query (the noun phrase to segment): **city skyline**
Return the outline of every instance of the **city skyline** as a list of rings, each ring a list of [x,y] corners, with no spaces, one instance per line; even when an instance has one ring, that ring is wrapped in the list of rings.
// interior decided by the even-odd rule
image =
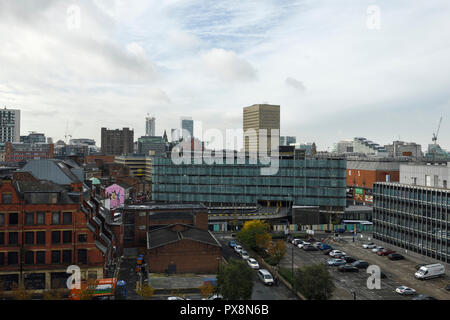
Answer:
[[[82,1],[77,4],[80,15],[79,26],[68,24],[73,17],[67,4],[54,1],[35,2],[31,5],[7,1],[0,3],[0,55],[4,68],[0,78],[0,105],[21,110],[21,133],[32,131],[43,132],[55,141],[63,139],[66,122],[73,137],[88,137],[100,142],[100,128],[133,128],[137,137],[145,134],[144,118],[149,111],[158,119],[157,135],[177,126],[179,116],[188,115],[197,121],[202,121],[203,129],[216,128],[220,130],[242,128],[242,107],[260,103],[281,105],[281,135],[296,136],[299,142],[315,142],[320,150],[331,150],[337,141],[362,136],[382,145],[398,140],[419,143],[425,151],[442,115],[443,119],[437,143],[444,149],[450,150],[450,99],[448,91],[450,84],[449,39],[445,35],[450,26],[446,13],[450,6],[445,0],[420,3],[379,1],[381,28],[374,31],[367,26],[367,9],[374,1],[348,2],[337,4],[303,1],[285,1],[275,4],[269,1],[258,1],[206,4],[200,1],[136,1],[125,6],[118,1]]]

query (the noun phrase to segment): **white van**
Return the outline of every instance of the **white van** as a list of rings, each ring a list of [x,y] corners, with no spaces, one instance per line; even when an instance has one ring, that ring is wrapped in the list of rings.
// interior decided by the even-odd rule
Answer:
[[[258,269],[258,276],[263,283],[267,285],[273,285],[274,281],[274,280],[272,276],[268,270],[264,269],[260,269],[259,271]]]
[[[420,267],[420,269],[416,272],[415,273],[415,277],[422,280],[441,276],[445,274],[445,267],[441,264],[429,264],[431,265],[427,265]]]

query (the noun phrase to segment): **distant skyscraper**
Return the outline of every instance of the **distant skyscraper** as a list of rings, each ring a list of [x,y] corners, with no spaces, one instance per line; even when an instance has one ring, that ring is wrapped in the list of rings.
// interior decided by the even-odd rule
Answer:
[[[251,106],[243,108],[243,129],[244,133],[243,142],[245,152],[259,152],[259,147],[260,143],[259,138],[259,132],[262,128],[267,130],[267,152],[270,153],[271,149],[271,130],[276,129],[280,130],[280,105],[256,104]],[[252,129],[256,131],[256,141],[254,142],[246,136],[245,137],[247,131]],[[279,133],[277,139],[279,142]]]
[[[187,139],[189,137],[193,138],[194,136],[193,131],[194,133],[194,124],[192,118],[188,117],[182,117],[181,119],[181,123],[182,135],[183,139]]]
[[[105,128],[101,128],[101,150],[104,154],[113,155],[117,155],[133,153],[134,142],[134,131],[127,128],[111,130]]]
[[[0,142],[20,142],[20,110],[16,109],[6,109],[6,106],[4,109],[0,109]]]
[[[179,134],[179,130],[176,128],[172,128],[171,131],[171,142],[179,141],[178,140],[180,135]]]
[[[151,117],[147,116],[146,119],[146,136],[155,136],[155,117]]]

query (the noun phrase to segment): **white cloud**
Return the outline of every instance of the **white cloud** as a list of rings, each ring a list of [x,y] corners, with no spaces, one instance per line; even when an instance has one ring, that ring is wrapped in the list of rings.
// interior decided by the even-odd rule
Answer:
[[[219,78],[226,81],[249,81],[257,79],[257,72],[253,66],[247,61],[237,56],[234,52],[222,49],[214,48],[202,55],[202,59],[207,73],[211,76]]]

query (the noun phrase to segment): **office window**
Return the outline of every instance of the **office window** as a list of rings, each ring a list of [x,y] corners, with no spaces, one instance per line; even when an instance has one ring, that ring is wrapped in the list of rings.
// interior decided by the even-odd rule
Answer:
[[[25,254],[25,264],[34,264],[34,252],[32,251],[27,251]]]
[[[33,225],[34,223],[34,213],[32,212],[28,212],[26,213],[25,214],[25,225]]]
[[[87,234],[78,234],[78,242],[83,243],[87,242]]]
[[[63,250],[63,263],[66,264],[71,264],[72,262],[72,251],[70,250]]]
[[[5,243],[5,234],[4,232],[0,232],[0,245],[4,245]]]
[[[51,251],[51,261],[52,263],[56,263],[56,264],[61,262],[61,252],[59,251]]]
[[[36,215],[36,224],[39,225],[44,225],[45,223],[45,212],[37,212]]]
[[[71,243],[72,241],[72,231],[63,231],[63,243]]]
[[[36,244],[45,244],[45,231],[39,231],[37,232],[36,233]]]
[[[59,225],[60,223],[60,212],[53,212],[52,215],[52,224],[55,225]]]
[[[2,203],[5,204],[11,204],[12,202],[12,194],[10,193],[2,193]]]
[[[85,249],[79,249],[78,252],[78,264],[87,264],[87,250]]]
[[[52,244],[60,244],[61,242],[61,232],[59,231],[52,231]]]
[[[5,215],[4,213],[0,213],[0,226],[5,224]]]
[[[18,232],[9,232],[9,239],[8,243],[11,244],[18,244]]]
[[[18,213],[9,213],[9,225],[17,225],[18,223]]]
[[[45,251],[37,251],[36,254],[36,264],[45,264]]]
[[[8,265],[17,265],[18,263],[18,252],[8,252]]]
[[[63,215],[63,224],[67,225],[72,224],[72,212],[64,212]]]
[[[3,266],[5,263],[5,254],[4,252],[0,252],[0,266]]]
[[[25,243],[28,244],[34,244],[34,232],[25,232]]]

